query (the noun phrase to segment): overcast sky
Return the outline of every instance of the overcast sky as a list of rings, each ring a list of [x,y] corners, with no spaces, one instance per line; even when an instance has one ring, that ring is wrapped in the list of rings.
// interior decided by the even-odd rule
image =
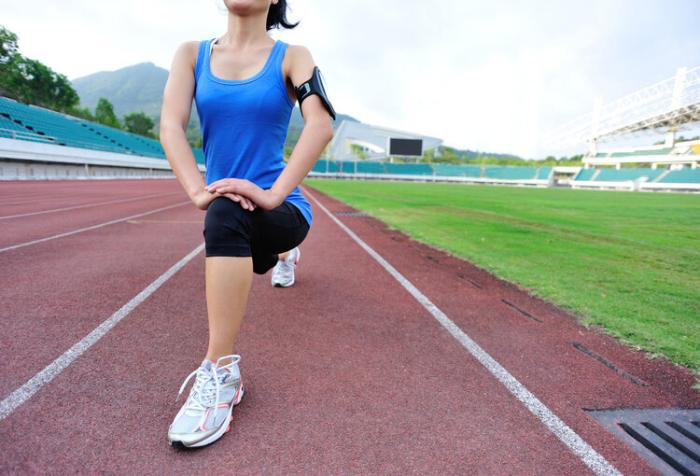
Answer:
[[[679,66],[700,66],[700,0],[591,0],[581,1],[441,0],[434,2],[408,0],[289,0],[291,21],[302,21],[294,31],[271,31],[273,37],[308,47],[323,73],[334,108],[364,122],[439,137],[447,146],[517,154],[530,158],[572,151],[549,150],[542,139],[552,127],[592,110],[595,97],[608,101],[674,75]],[[36,0],[32,1],[0,0],[1,24],[18,34],[21,54],[39,60],[70,79],[148,61],[168,69],[175,50],[182,41],[208,39],[226,32],[226,14],[222,0]]]

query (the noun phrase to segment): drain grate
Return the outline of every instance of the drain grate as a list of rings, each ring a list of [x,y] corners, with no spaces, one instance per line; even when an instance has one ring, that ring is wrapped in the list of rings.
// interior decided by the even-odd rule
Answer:
[[[589,414],[595,418],[598,422],[629,446],[665,475],[675,475],[700,476],[700,409],[630,409],[626,410],[588,410]]]
[[[335,214],[338,216],[348,216],[352,217],[363,216],[368,216],[370,215],[365,212],[344,211],[340,211],[342,212],[336,212]]]

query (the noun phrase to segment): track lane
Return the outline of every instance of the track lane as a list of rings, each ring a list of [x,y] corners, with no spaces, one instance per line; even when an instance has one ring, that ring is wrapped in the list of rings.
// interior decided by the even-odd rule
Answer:
[[[83,232],[81,230],[88,229],[128,217],[158,210],[169,206],[184,205],[191,203],[186,197],[168,194],[135,201],[123,202],[105,207],[86,208],[32,217],[36,219],[16,219],[3,222],[3,232],[0,236],[0,253],[5,253],[66,235]]]
[[[80,204],[87,204],[101,201],[127,198],[159,192],[184,194],[176,179],[145,180],[123,179],[101,180],[64,180],[52,181],[40,180],[0,181],[0,215],[6,215],[35,212],[40,209],[57,208]]]
[[[584,408],[593,409],[629,407],[700,407],[700,394],[691,388],[694,382],[692,373],[663,359],[651,360],[643,353],[626,348],[607,335],[581,326],[575,317],[531,295],[514,285],[503,281],[465,261],[411,239],[370,217],[342,217],[337,217],[364,239],[425,294],[461,328],[484,348],[580,435],[625,473],[640,474],[640,467],[646,467],[650,474],[656,474],[646,463],[605,431],[584,412]],[[649,385],[643,386],[633,383],[574,347],[571,343],[581,343],[605,357],[610,362]],[[313,194],[333,212],[356,210],[310,187]],[[531,319],[504,303],[504,299],[542,322]]]
[[[587,474],[587,468],[489,375],[370,257],[315,206],[314,226],[305,243],[296,286],[287,290],[269,287],[269,275],[255,277],[248,312],[235,350],[243,355],[241,366],[249,393],[235,410],[233,430],[209,448],[189,453],[174,452],[165,442],[166,428],[181,402],[173,402],[182,379],[198,364],[206,348],[206,308],[204,299],[203,256],[191,262],[50,383],[0,424],[0,441],[11,441],[0,471],[55,469],[66,473],[88,467],[107,472],[163,472],[180,474],[224,468],[237,473],[384,472],[431,473]],[[596,423],[582,415],[579,405],[585,400],[609,404],[628,401],[621,398],[631,390],[608,379],[600,370],[576,372],[585,365],[561,343],[573,335],[592,347],[611,340],[581,329],[572,321],[512,287],[492,289],[498,281],[458,259],[461,272],[482,286],[480,290],[456,275],[448,259],[422,245],[418,247],[369,219],[341,219],[396,267],[589,442],[627,474],[656,474],[643,461],[595,427]],[[525,319],[499,300],[504,297],[564,333],[558,339],[511,318]],[[682,373],[661,369],[678,380],[662,389],[678,402],[688,398]],[[556,367],[539,367],[545,356],[541,349],[562,355],[562,362]],[[313,194],[334,210],[349,209],[312,189]],[[617,346],[603,348],[641,366],[637,356],[618,351]],[[637,401],[658,402],[647,393],[631,391]],[[79,456],[65,448],[90,448]],[[424,258],[420,251],[429,251],[436,260]],[[596,388],[581,394],[586,383]]]
[[[3,329],[0,335],[0,347],[4,356],[0,361],[0,395],[4,396],[24,382],[75,343],[203,239],[201,225],[204,211],[186,205],[146,216],[153,221],[123,222],[0,254],[0,294]]]
[[[191,262],[56,378],[0,424],[0,438],[15,442],[7,448],[4,470],[23,470],[33,465],[67,471],[86,466],[108,472],[164,472],[182,474],[196,470],[213,471],[222,467],[238,473],[378,472],[449,473],[586,474],[587,468],[552,435],[446,333],[434,323],[408,294],[329,219],[316,210],[315,225],[305,243],[296,286],[289,289],[271,288],[268,275],[255,277],[247,315],[235,350],[243,355],[241,367],[249,392],[236,410],[233,430],[217,443],[199,452],[180,453],[167,446],[164,433],[181,402],[173,402],[180,382],[202,358],[206,347],[206,317],[202,258]],[[91,449],[80,455],[60,450],[68,447]],[[50,438],[37,437],[37,423]]]

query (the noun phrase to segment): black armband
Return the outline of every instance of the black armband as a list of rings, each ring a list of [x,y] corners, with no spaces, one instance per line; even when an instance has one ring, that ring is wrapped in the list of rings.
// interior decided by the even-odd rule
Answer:
[[[306,81],[299,86],[295,88],[296,96],[301,110],[301,105],[302,101],[311,95],[315,94],[319,96],[324,106],[335,121],[336,117],[336,114],[326,94],[320,72],[318,66],[314,66],[313,72],[311,78]]]

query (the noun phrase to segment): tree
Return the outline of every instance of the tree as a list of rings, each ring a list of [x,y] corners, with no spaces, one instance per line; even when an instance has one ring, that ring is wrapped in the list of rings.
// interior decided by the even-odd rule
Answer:
[[[95,119],[100,123],[104,125],[117,128],[122,128],[114,112],[113,106],[107,98],[101,97],[99,100],[95,109]]]
[[[5,65],[11,61],[18,54],[17,35],[0,25],[0,65]]]
[[[39,61],[23,57],[18,51],[17,36],[0,25],[0,92],[21,102],[33,104],[60,111],[65,111],[79,104],[79,97],[65,76],[55,72]]]
[[[155,138],[155,137],[152,131],[155,125],[153,120],[143,112],[135,112],[124,116],[123,119],[124,126],[127,131],[147,137],[151,138]]]
[[[86,107],[80,107],[76,106],[68,109],[65,112],[73,116],[79,117],[89,121],[96,122],[94,114]]]

